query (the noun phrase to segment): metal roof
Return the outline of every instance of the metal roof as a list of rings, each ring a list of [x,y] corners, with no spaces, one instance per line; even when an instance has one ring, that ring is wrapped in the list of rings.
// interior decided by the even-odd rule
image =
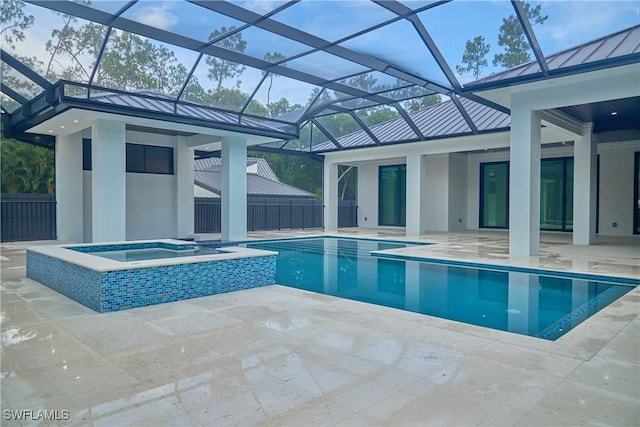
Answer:
[[[428,0],[424,1],[376,0],[250,2],[197,0],[63,1],[27,0],[16,3],[20,13],[2,17],[2,82],[0,86],[5,132],[24,132],[69,108],[93,109],[283,139],[292,141],[306,122],[327,114],[349,114],[358,122],[355,111],[365,106],[396,109],[403,120],[377,127],[363,125],[366,135],[327,135],[327,139],[353,147],[364,143],[385,144],[466,132],[477,133],[494,126],[470,100],[506,114],[508,110],[476,94],[486,87],[503,87],[534,79],[547,79],[640,61],[637,13],[629,13],[627,2],[593,1],[586,7],[571,7],[581,2],[512,2]],[[472,76],[457,71],[467,43],[480,34],[491,46],[491,55],[499,53],[499,24],[510,20],[533,61],[506,71],[493,64],[485,68],[494,75],[468,83]],[[410,114],[409,101],[436,94],[453,99],[432,113]],[[569,37],[556,34],[569,19],[576,22],[593,18],[598,25],[573,27]],[[541,7],[547,23],[530,22],[529,7]],[[599,32],[612,34],[567,50],[568,44],[595,38]],[[319,144],[307,144],[306,151],[317,153]],[[23,28],[11,20],[27,16]],[[448,127],[439,122],[444,117],[454,117]],[[560,53],[545,57],[543,50]],[[607,18],[599,19],[598,11],[606,12]],[[274,109],[275,102],[288,101]],[[140,45],[126,45],[127,39]],[[10,30],[20,28],[20,36]]]
[[[387,142],[392,143],[401,139],[385,139],[382,135],[407,135],[406,140],[423,140],[434,139],[449,136],[459,136],[471,134],[471,129],[460,112],[455,106],[453,101],[449,100],[426,108],[408,115],[422,133],[422,137],[418,138],[408,127],[407,122],[401,117],[369,127],[371,132],[380,138],[381,143]],[[476,125],[479,132],[506,130],[510,125],[510,116],[504,113],[467,99],[462,98],[460,101]],[[342,148],[351,148],[377,145],[363,129],[336,139]],[[330,141],[316,145],[312,149],[319,152],[336,150],[338,148]]]
[[[313,194],[292,186],[268,179],[262,176],[251,174],[247,174],[247,192],[248,196],[259,197],[285,197],[290,198],[294,197],[307,198],[311,198],[315,197]],[[195,170],[194,177],[195,184],[218,195],[221,195],[222,183],[222,174],[218,171],[209,171]]]
[[[258,129],[263,129],[271,131],[277,131],[277,128],[242,117],[238,118],[237,115],[219,110],[215,110],[198,104],[188,103],[174,104],[174,98],[167,95],[147,90],[125,93],[98,93],[92,92],[87,96],[77,96],[77,98],[86,99],[103,103],[150,111],[187,116],[193,118],[234,125],[240,125],[244,127]]]
[[[546,57],[546,61],[549,71],[580,66],[594,62],[607,60],[627,55],[640,53],[640,25],[632,27],[562,51]],[[540,67],[537,61],[532,61],[466,84],[466,88],[470,88],[488,83],[525,76],[540,72]]]
[[[247,157],[247,166],[257,165],[257,175],[275,182],[280,182],[278,178],[265,159],[259,158]],[[222,159],[218,157],[210,157],[208,158],[196,159],[194,163],[194,169],[197,171],[213,171],[220,172],[222,165]]]

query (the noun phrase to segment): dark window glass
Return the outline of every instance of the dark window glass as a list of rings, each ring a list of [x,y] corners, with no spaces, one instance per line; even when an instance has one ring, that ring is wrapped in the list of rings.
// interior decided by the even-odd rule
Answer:
[[[166,174],[173,174],[173,149],[168,147],[150,146],[145,146],[145,173]]]
[[[508,228],[509,190],[509,166],[508,162],[497,162],[495,163],[482,163],[480,166],[480,227],[485,228]]]
[[[541,164],[540,203],[540,228],[544,230],[571,231],[573,227],[573,179],[574,163],[573,158],[558,158],[556,159],[542,159]]]
[[[406,165],[394,165],[390,166],[379,166],[379,225],[396,226],[405,226],[406,222]]]
[[[136,144],[126,144],[126,172],[132,172],[143,173],[145,172],[144,151],[145,146]]]
[[[174,173],[173,164],[173,148],[169,147],[164,147],[135,144],[127,144],[127,162],[126,171],[130,173],[172,174]]]
[[[82,154],[83,170],[87,171],[91,171],[92,169],[91,154],[92,156],[91,145],[91,139],[83,139],[82,142]]]
[[[635,153],[634,178],[634,211],[634,226],[633,230],[634,234],[640,234],[640,151]]]

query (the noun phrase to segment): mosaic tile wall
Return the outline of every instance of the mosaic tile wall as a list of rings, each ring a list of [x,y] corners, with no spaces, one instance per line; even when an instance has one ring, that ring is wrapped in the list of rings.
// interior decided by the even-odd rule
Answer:
[[[96,311],[100,311],[100,273],[62,260],[27,250],[26,258],[27,260],[27,277],[33,280],[37,281],[74,300]]]
[[[27,251],[27,276],[99,312],[108,312],[205,296],[274,284],[276,271],[276,256],[267,256],[165,266],[112,271],[100,273],[51,257]]]

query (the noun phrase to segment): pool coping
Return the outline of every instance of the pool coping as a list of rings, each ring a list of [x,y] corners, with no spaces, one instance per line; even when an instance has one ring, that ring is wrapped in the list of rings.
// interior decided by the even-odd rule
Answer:
[[[154,239],[150,240],[120,241],[97,243],[69,243],[65,244],[27,247],[28,251],[56,258],[78,266],[90,269],[101,273],[126,269],[137,269],[199,263],[237,259],[270,256],[277,255],[277,252],[233,246],[226,246],[217,250],[222,253],[169,258],[135,261],[118,261],[92,254],[88,252],[82,252],[72,249],[76,247],[130,245],[150,243],[162,243],[170,245],[194,247],[194,242],[171,239]]]

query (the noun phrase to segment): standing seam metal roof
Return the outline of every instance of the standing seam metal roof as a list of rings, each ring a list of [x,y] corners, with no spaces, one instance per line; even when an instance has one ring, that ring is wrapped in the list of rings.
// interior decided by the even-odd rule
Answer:
[[[635,26],[551,55],[545,58],[550,70],[554,70],[581,65],[591,62],[632,54],[640,53],[640,25]],[[466,84],[465,88],[487,83],[539,72],[539,67],[537,61],[532,61]]]
[[[448,136],[452,136],[469,134],[471,130],[452,100],[448,100],[410,114],[409,115],[421,131],[426,139]],[[484,131],[505,129],[510,126],[510,116],[506,114],[465,98],[459,98],[460,101],[469,114],[479,130]],[[338,143],[344,147],[355,147],[374,146],[375,144],[364,130],[360,130],[337,139]],[[391,133],[397,126],[407,125],[402,116],[398,118],[372,126],[369,129],[375,134]],[[312,148],[313,151],[330,151],[337,148],[329,141],[317,145]],[[384,142],[399,142],[402,140],[396,139]]]

